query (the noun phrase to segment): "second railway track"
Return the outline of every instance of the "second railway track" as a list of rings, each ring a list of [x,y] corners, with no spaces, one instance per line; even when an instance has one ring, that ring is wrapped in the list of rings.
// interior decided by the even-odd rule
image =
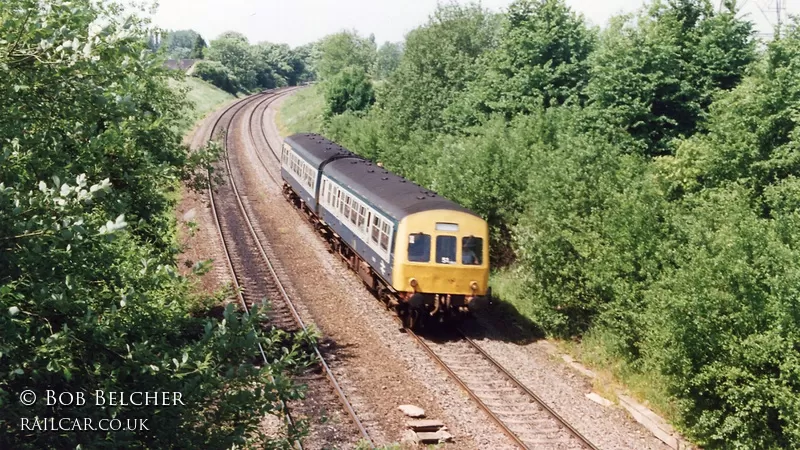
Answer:
[[[280,94],[253,96],[231,105],[218,115],[209,133],[212,138],[224,132],[223,144],[225,156],[221,170],[228,175],[228,181],[210,192],[212,209],[236,286],[241,288],[241,297],[246,309],[267,299],[271,302],[269,311],[270,325],[288,331],[307,329],[281,282],[281,268],[270,247],[259,235],[257,223],[251,220],[252,212],[246,197],[237,189],[238,174],[231,168],[238,163],[238,153],[231,150],[239,144],[231,132],[239,114],[249,108],[253,111],[275,100]],[[359,439],[372,445],[369,435],[350,404],[319,349],[315,346],[314,351],[318,361],[318,366],[304,374],[297,380],[308,385],[308,395],[305,400],[295,407],[295,412],[310,418],[342,410],[342,416],[349,417],[353,427],[353,434],[335,428],[333,423],[311,427],[312,439],[324,447],[328,445],[354,445]]]

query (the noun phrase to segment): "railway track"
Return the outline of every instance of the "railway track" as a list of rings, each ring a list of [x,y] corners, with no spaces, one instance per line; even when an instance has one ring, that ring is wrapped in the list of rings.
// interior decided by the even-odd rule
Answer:
[[[221,237],[226,260],[241,304],[247,313],[253,304],[263,304],[266,299],[271,301],[268,313],[270,326],[288,331],[307,330],[306,326],[293,304],[282,283],[280,274],[283,270],[268,243],[262,239],[257,224],[251,218],[253,213],[246,197],[240,193],[237,184],[241,185],[241,180],[232,167],[239,163],[237,152],[229,150],[236,145],[233,133],[226,132],[223,141],[225,156],[222,169],[228,176],[228,182],[209,192],[212,210],[218,232]],[[370,437],[341,388],[318,347],[314,346],[314,351],[318,364],[296,380],[309,386],[308,397],[293,410],[309,418],[329,414],[332,405],[338,405],[349,418],[358,432],[358,438],[372,445]],[[248,120],[252,119],[253,112],[261,106],[266,106],[285,92],[268,95],[256,95],[230,105],[219,114],[211,127],[209,137],[213,138],[234,126],[237,115],[252,106]],[[343,440],[340,432],[330,424],[317,427],[316,439],[326,444]],[[355,439],[351,435],[348,443],[354,444]],[[261,353],[266,364],[267,360],[262,348]],[[255,143],[250,127],[250,139]],[[312,427],[312,436],[316,430]]]
[[[597,450],[597,448],[547,405],[541,398],[531,391],[462,331],[456,327],[439,336],[423,337],[410,330],[406,330],[422,347],[490,417],[516,444],[525,449],[576,449]]]
[[[459,329],[454,329],[456,336],[437,342],[420,336],[410,330],[406,330],[432,358],[489,416],[514,443],[524,449],[576,449],[597,450],[597,448],[547,405],[541,398],[531,391]],[[264,126],[263,116],[268,108],[265,104],[258,119],[258,126],[273,158],[279,164],[280,158],[268,139]],[[271,178],[279,186],[283,185],[272,172],[278,170],[266,163],[258,151],[258,159]],[[251,111],[250,123],[252,128],[255,118],[257,107]]]

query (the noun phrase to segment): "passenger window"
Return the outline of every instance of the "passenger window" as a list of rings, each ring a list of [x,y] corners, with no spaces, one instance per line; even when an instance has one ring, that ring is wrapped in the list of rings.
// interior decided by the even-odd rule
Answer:
[[[423,233],[416,233],[414,234],[410,234],[408,238],[408,260],[411,262],[429,262],[430,258],[431,236]]]
[[[472,236],[467,236],[462,239],[462,264],[469,265],[480,265],[482,262],[482,254],[483,240],[484,239]]]
[[[376,244],[378,244],[379,240],[379,217],[374,215],[373,219],[371,237],[372,241]]]
[[[357,225],[359,229],[363,231],[364,230],[365,216],[365,207],[363,206],[359,206],[358,222]]]
[[[455,236],[437,236],[436,241],[436,262],[443,264],[456,264],[456,248],[457,240]]]
[[[359,206],[356,201],[353,201],[352,204],[351,212],[350,216],[350,220],[354,225],[357,224],[358,220],[358,210]]]
[[[385,223],[383,223],[381,227],[381,240],[380,245],[383,250],[388,250],[389,242],[389,225]]]

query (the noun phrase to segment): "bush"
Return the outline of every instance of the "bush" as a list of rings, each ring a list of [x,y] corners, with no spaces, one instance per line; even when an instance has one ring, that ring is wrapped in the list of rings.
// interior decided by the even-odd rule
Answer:
[[[205,60],[196,62],[192,75],[202,79],[227,92],[236,95],[242,88],[237,79],[227,68],[217,61],[212,61]]]
[[[327,106],[325,113],[326,117],[342,114],[348,111],[354,112],[365,111],[375,102],[375,96],[372,84],[363,69],[355,67],[349,67],[344,69],[330,79],[325,84],[325,95]]]
[[[784,231],[797,225],[797,213],[771,220],[759,218],[749,205],[750,191],[734,184],[690,196],[672,218],[676,237],[676,264],[665,272],[645,298],[652,311],[647,344],[648,352],[668,377],[670,390],[679,401],[684,422],[707,448],[772,449],[800,447],[800,351],[800,311],[797,306],[800,295],[800,252],[796,227],[793,236],[785,236]]]
[[[29,449],[54,448],[229,448],[247,443],[280,447],[303,431],[302,426],[286,428],[284,436],[265,436],[259,425],[265,415],[283,416],[278,400],[296,399],[302,394],[287,375],[307,361],[306,335],[258,334],[253,327],[260,314],[256,312],[248,319],[229,305],[221,319],[194,316],[192,280],[179,276],[175,259],[174,191],[180,181],[199,181],[194,172],[210,167],[209,152],[189,152],[178,133],[187,103],[167,85],[176,75],[144,48],[148,31],[137,17],[120,17],[121,6],[89,0],[41,3],[35,0],[8,0],[0,11],[0,22],[14,42],[0,50],[0,64],[4,69],[0,87],[0,254],[0,448]],[[22,419],[35,419],[53,418],[63,428],[61,419],[90,419],[96,428],[102,419],[147,420],[148,431],[78,431],[70,420],[66,432],[23,429]],[[180,392],[183,404],[168,407],[96,406],[91,398],[96,390],[111,392]],[[48,406],[43,399],[47,390],[86,394],[87,404],[81,407]],[[19,401],[24,390],[33,390],[41,399],[29,407]],[[271,362],[257,368],[260,342]]]

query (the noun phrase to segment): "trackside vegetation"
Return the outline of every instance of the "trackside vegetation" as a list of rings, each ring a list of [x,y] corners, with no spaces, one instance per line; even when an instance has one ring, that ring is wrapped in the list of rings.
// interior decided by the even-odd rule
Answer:
[[[677,425],[697,443],[708,449],[800,449],[800,158],[797,111],[800,106],[800,30],[796,21],[784,25],[770,42],[757,46],[751,22],[737,14],[735,3],[700,0],[652,0],[636,13],[615,17],[602,29],[592,27],[561,0],[516,0],[500,15],[473,5],[441,5],[427,23],[408,33],[399,61],[381,83],[368,58],[358,53],[347,70],[341,57],[321,77],[320,93],[328,105],[322,129],[330,138],[478,212],[491,223],[494,266],[502,268],[505,301],[549,335],[586,342],[585,351],[614,362],[617,372],[641,379],[651,377]],[[328,47],[356,47],[353,36],[327,39]],[[376,102],[358,100],[370,87],[374,89]]]
[[[149,32],[139,10],[130,15],[118,4],[88,0],[6,0],[0,10],[0,212],[0,449],[86,448],[288,448],[305,426],[282,427],[279,400],[297,399],[304,394],[287,376],[310,361],[303,350],[309,336],[255,331],[253,325],[262,314],[255,310],[248,318],[231,305],[213,314],[198,307],[210,302],[192,286],[196,277],[183,278],[176,267],[174,192],[182,182],[204,186],[200,176],[216,156],[212,148],[191,154],[180,142],[188,102],[167,84],[177,76],[146,48]],[[99,390],[109,393],[159,392],[180,393],[181,404],[152,406],[115,405],[95,406],[94,394]],[[146,419],[145,428],[128,431],[89,431],[86,420],[96,428],[102,419],[119,419],[123,425]],[[47,390],[62,394],[65,402],[83,395],[85,406],[47,406]],[[61,430],[49,431],[31,424],[36,419],[54,418]],[[267,434],[261,420],[273,414],[279,430]],[[30,406],[21,403],[24,390],[32,390],[40,399]],[[259,341],[271,363],[260,362]],[[219,302],[230,295],[218,293]]]

